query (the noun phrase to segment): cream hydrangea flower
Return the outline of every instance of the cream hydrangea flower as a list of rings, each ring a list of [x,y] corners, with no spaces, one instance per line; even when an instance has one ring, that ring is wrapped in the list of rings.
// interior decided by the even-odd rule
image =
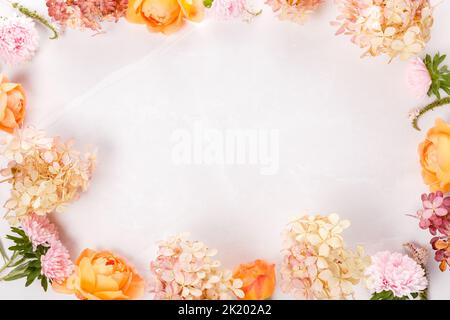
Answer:
[[[352,42],[367,50],[363,55],[377,56],[382,54],[386,54],[392,59],[398,56],[405,60],[422,52],[430,38],[430,31],[433,24],[432,9],[429,0],[337,0],[340,14],[332,24],[338,26],[339,28],[336,34],[343,34],[350,35]]]
[[[289,20],[300,24],[304,24],[312,13],[317,10],[319,6],[323,3],[323,0],[266,0],[266,4],[270,5],[274,12],[278,13],[278,18],[281,20]]]
[[[346,249],[341,233],[351,224],[346,220],[340,220],[338,214],[332,214],[328,216],[304,216],[289,223],[285,231],[282,255],[283,259],[281,270],[281,286],[283,291],[301,299],[344,299],[353,297],[353,286],[359,283],[363,276],[365,267],[369,265],[370,259],[365,255],[362,247],[358,247],[355,252]]]
[[[65,208],[66,204],[76,199],[80,193],[87,190],[95,165],[95,155],[91,153],[82,154],[73,149],[73,141],[63,142],[58,138],[47,138],[44,132],[31,127],[15,131],[15,133],[2,143],[1,154],[9,160],[7,167],[3,168],[0,172],[12,186],[11,195],[4,205],[7,210],[7,217],[12,224],[20,218],[32,213],[43,215],[55,211],[60,212]]]
[[[159,243],[158,257],[150,265],[152,276],[152,280],[150,286],[150,290],[154,295],[155,299],[166,300],[226,300],[244,297],[244,292],[240,289],[244,283],[239,279],[233,279],[231,270],[224,270],[220,268],[221,262],[212,258],[217,254],[217,250],[206,247],[204,243],[197,241],[186,240],[186,234],[182,234],[168,239]]]

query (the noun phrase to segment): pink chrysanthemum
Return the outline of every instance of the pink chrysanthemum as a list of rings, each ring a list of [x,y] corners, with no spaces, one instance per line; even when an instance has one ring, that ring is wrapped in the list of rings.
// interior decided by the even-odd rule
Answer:
[[[74,270],[74,266],[70,258],[68,251],[62,244],[60,241],[54,241],[49,249],[45,255],[41,257],[41,273],[53,282],[61,283],[68,277],[72,274]]]
[[[245,9],[246,4],[246,0],[214,0],[213,4],[211,8],[213,14],[217,19],[227,20],[240,17],[243,13]]]
[[[419,99],[420,99],[426,96],[432,84],[432,80],[429,72],[427,68],[421,58],[415,57],[410,60],[408,64],[407,71],[407,84],[410,91],[413,94]]]
[[[378,252],[378,253],[371,257],[372,263],[366,270],[366,274],[368,277],[367,282],[369,289],[372,293],[377,293],[385,291],[392,291],[396,297],[400,297],[411,296],[412,293],[417,293],[426,289],[428,284],[424,269],[415,261],[406,255],[398,253],[392,253],[388,251]]]
[[[56,226],[50,222],[46,216],[40,216],[33,213],[25,217],[21,222],[22,227],[28,237],[32,243],[35,248],[40,245],[46,246],[50,246],[54,242],[58,240],[58,234]]]
[[[28,61],[33,57],[37,49],[39,36],[33,20],[27,17],[20,16],[12,16],[14,17],[0,18],[0,60],[10,65],[19,64]]]

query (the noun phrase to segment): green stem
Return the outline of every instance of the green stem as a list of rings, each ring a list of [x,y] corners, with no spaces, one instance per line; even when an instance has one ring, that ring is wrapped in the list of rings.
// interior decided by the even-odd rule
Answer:
[[[447,98],[438,99],[419,110],[418,116],[417,114],[412,121],[412,125],[415,129],[419,131],[421,130],[418,125],[418,121],[420,118],[422,116],[429,111],[434,110],[434,109],[447,104],[450,104],[450,97],[445,97]]]
[[[0,269],[0,274],[6,269],[8,268],[18,255],[18,254],[17,250],[11,257]],[[4,278],[0,277],[0,281]]]
[[[53,35],[49,38],[52,39],[57,39],[59,35],[57,30],[55,26],[51,24],[48,20],[41,16],[37,11],[33,11],[25,7],[18,3],[11,3],[12,7],[16,9],[23,14],[37,21],[48,28],[53,32]]]

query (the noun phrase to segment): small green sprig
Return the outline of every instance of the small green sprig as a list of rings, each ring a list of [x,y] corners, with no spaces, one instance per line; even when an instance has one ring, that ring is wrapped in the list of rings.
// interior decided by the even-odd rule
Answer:
[[[405,296],[399,297],[395,296],[393,292],[389,290],[389,291],[386,290],[381,292],[373,294],[370,300],[410,300],[420,298],[420,300],[427,300],[427,298],[426,293],[422,292],[411,293],[411,297],[407,296]]]
[[[424,107],[417,110],[417,114],[414,115],[411,121],[412,123],[413,128],[414,128],[419,131],[421,131],[420,127],[418,126],[418,122],[419,120],[424,114],[437,108],[445,105],[450,104],[450,97],[446,97],[444,98],[435,100],[435,101],[429,104]]]
[[[427,68],[431,77],[432,83],[428,92],[428,96],[436,95],[437,99],[441,99],[441,95],[440,91],[442,90],[450,96],[450,71],[447,65],[440,65],[446,60],[446,54],[442,55],[438,53],[432,58],[428,53],[423,61]]]
[[[53,25],[46,19],[37,12],[38,11],[31,10],[18,3],[14,2],[10,5],[21,13],[30,18],[37,21],[51,30],[53,34],[50,38],[52,40],[57,39],[59,36],[57,29],[54,25]]]
[[[11,231],[13,235],[7,235],[6,238],[12,241],[14,245],[8,248],[12,253],[11,257],[5,262],[4,266],[0,268],[0,273],[4,272],[7,269],[13,269],[4,276],[0,277],[0,280],[7,281],[11,281],[23,278],[26,278],[25,286],[29,286],[36,280],[40,280],[41,285],[46,292],[47,290],[49,281],[45,276],[41,274],[41,257],[47,253],[48,247],[40,245],[34,248],[30,240],[22,229],[14,227],[12,227]]]
[[[214,1],[215,0],[203,0],[203,3],[206,8],[211,8]]]

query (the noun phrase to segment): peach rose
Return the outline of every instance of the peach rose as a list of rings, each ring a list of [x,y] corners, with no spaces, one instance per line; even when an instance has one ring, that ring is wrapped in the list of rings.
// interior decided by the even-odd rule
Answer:
[[[25,114],[26,102],[25,92],[20,84],[12,83],[9,82],[6,76],[0,74],[0,129],[9,133],[13,133],[14,129],[19,128],[23,122]]]
[[[245,295],[243,300],[263,300],[271,297],[275,288],[275,265],[262,260],[257,260],[247,264],[240,264],[234,272],[233,277],[243,280],[243,285],[241,289],[244,291]]]
[[[139,24],[146,24],[151,31],[169,34],[178,30],[182,25],[185,19],[193,21],[199,21],[203,18],[204,8],[202,0],[129,0],[128,8],[126,16],[128,21]]]
[[[445,193],[450,191],[450,125],[441,119],[437,119],[434,127],[429,130],[425,141],[419,145],[420,162],[422,167],[422,175],[425,183],[430,186],[431,191],[441,191]]]
[[[142,296],[144,292],[144,282],[140,276],[122,259],[107,251],[97,252],[90,249],[85,249],[80,255],[75,263],[75,271],[61,286],[53,282],[53,286],[56,291],[63,293],[75,294],[80,299],[87,300],[121,300],[136,299]]]

